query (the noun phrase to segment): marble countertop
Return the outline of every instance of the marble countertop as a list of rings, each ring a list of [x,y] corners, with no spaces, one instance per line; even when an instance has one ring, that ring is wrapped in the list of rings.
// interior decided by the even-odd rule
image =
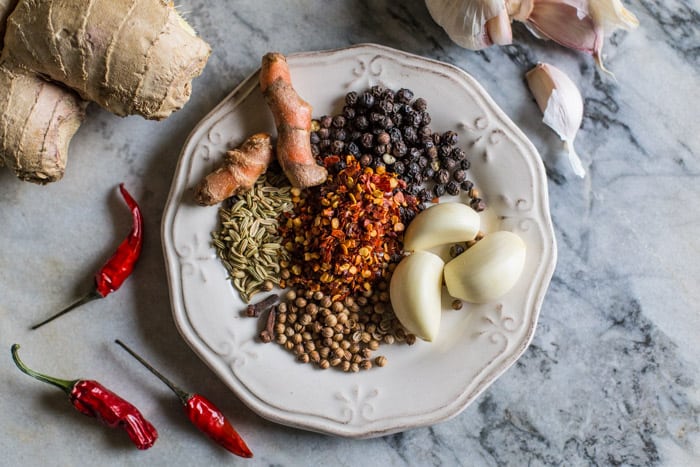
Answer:
[[[422,0],[369,2],[180,0],[177,7],[214,50],[203,75],[194,81],[191,102],[164,122],[116,117],[92,104],[86,122],[73,139],[67,173],[61,182],[42,187],[18,181],[7,169],[0,170],[0,343],[7,354],[0,362],[0,447],[3,465],[229,465],[240,461],[201,437],[187,422],[168,389],[154,378],[134,378],[133,368],[112,341],[124,339],[184,387],[205,393],[228,414],[256,454],[250,465],[700,465],[700,307],[700,196],[699,41],[700,9],[690,0],[633,0],[625,2],[642,23],[634,33],[618,32],[605,43],[606,64],[616,79],[601,72],[590,57],[534,39],[523,27],[515,27],[516,45],[473,52],[455,46],[429,16]],[[474,76],[537,147],[547,166],[551,208],[558,246],[558,262],[531,345],[519,361],[455,418],[437,425],[370,440],[348,440],[287,428],[261,418],[239,402],[182,340],[172,319],[160,238],[160,220],[181,147],[194,125],[259,65],[261,55],[274,49],[286,53],[336,48],[364,42],[377,43],[454,64]],[[70,408],[62,393],[19,374],[9,357],[10,344],[21,343],[23,359],[33,367],[59,376],[96,378],[130,399],[159,427],[160,439],[152,449],[139,453],[121,433],[99,427]],[[574,176],[561,154],[559,138],[541,123],[541,116],[524,82],[524,73],[541,60],[557,65],[574,79],[585,98],[585,116],[575,144],[589,174],[583,180]],[[84,307],[36,332],[27,327],[91,288],[91,276],[122,238],[130,219],[115,189],[122,181],[140,202],[146,219],[144,253],[132,278],[114,295]]]

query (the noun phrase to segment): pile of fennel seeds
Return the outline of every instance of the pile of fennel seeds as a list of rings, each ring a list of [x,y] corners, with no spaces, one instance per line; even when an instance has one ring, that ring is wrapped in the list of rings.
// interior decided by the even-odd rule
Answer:
[[[248,303],[255,294],[262,291],[269,291],[280,284],[280,262],[288,259],[288,252],[281,246],[281,238],[278,232],[278,216],[292,209],[291,188],[285,176],[269,169],[266,174],[260,176],[250,191],[227,199],[219,209],[219,229],[212,232],[212,242],[220,259],[227,270],[231,284],[239,293],[244,303]]]

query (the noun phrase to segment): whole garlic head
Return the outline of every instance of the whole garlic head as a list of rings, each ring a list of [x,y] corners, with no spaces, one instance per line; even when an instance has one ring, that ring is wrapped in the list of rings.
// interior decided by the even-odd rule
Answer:
[[[483,49],[494,44],[509,44],[512,40],[512,36],[508,14],[506,7],[505,0],[426,0],[426,5],[432,17],[446,32],[452,41],[463,47],[475,50]]]

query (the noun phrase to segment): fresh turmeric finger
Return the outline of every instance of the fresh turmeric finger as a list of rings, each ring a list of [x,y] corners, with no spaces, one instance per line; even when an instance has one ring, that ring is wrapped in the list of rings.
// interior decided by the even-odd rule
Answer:
[[[214,205],[231,196],[251,190],[256,181],[267,169],[273,158],[273,149],[270,135],[265,133],[257,133],[247,138],[240,147],[226,152],[222,165],[201,180],[194,190],[194,196],[197,203],[201,205]]]
[[[277,159],[285,174],[293,186],[303,188],[319,185],[327,179],[328,174],[326,169],[322,166],[318,165],[311,151],[310,134],[312,115],[312,107],[298,95],[292,85],[289,68],[285,56],[279,53],[268,53],[263,57],[260,75],[260,89],[272,113],[277,131]]]

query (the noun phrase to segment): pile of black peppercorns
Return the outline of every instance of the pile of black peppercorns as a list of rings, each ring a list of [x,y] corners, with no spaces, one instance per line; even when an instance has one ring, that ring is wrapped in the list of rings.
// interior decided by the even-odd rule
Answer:
[[[431,118],[427,110],[427,100],[415,97],[411,90],[403,88],[396,91],[376,85],[362,92],[353,91],[346,94],[342,113],[334,116],[324,116],[313,122],[310,138],[313,154],[320,163],[327,156],[352,154],[362,165],[375,168],[382,166],[407,182],[407,191],[422,203],[438,198],[446,194],[457,195],[462,191],[468,192],[471,207],[478,211],[484,210],[485,206],[466,173],[470,165],[464,150],[457,146],[459,136],[453,131],[435,132],[430,128]],[[335,167],[331,169],[340,170],[344,167]],[[344,165],[342,157],[338,164]]]

